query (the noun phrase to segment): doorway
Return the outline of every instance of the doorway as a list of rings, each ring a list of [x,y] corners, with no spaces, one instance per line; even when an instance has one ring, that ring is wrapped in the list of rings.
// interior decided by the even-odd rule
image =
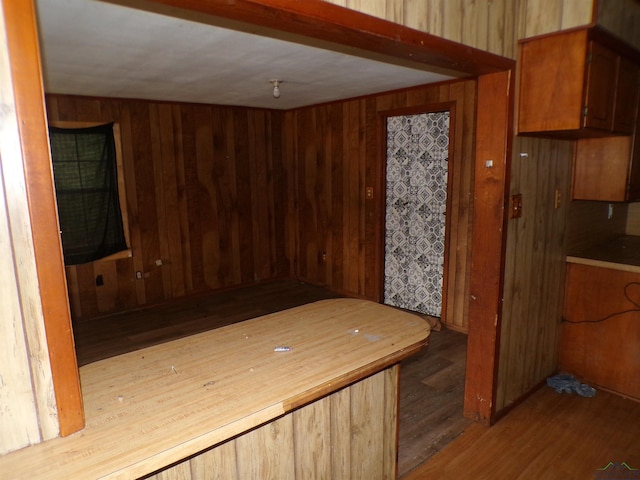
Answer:
[[[449,179],[450,111],[446,110],[406,115],[390,116],[386,118],[386,191],[385,214],[384,279],[383,303],[435,317],[442,317],[444,311],[446,279],[447,212]]]

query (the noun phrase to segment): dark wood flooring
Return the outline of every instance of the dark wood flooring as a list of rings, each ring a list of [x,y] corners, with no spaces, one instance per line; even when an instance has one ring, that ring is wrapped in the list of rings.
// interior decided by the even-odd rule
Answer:
[[[280,280],[246,288],[235,289],[207,296],[172,302],[166,305],[146,308],[131,312],[74,322],[74,333],[78,363],[82,365],[156,344],[311,302],[337,296],[327,290],[292,280]],[[444,329],[440,331],[432,331],[428,348],[402,362],[400,377],[399,422],[399,476],[405,475],[436,453],[461,434],[469,421],[463,418],[462,410],[466,348],[466,335]]]
[[[400,476],[404,475],[431,457],[463,433],[471,421],[463,417],[463,409],[466,355],[466,335],[443,328],[441,331],[431,331],[429,347],[402,362],[400,374],[399,424],[399,450],[398,467]]]

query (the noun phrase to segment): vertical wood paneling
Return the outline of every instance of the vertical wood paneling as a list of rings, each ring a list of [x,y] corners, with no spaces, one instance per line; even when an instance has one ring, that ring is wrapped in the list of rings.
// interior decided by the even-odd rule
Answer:
[[[639,50],[640,48],[640,29],[637,28],[640,23],[640,5],[637,1],[631,0],[597,0],[597,23]]]
[[[1,322],[0,397],[0,455],[39,442],[75,432],[83,427],[84,421],[66,290],[60,241],[56,234],[58,230],[47,138],[40,65],[34,6],[31,2],[0,2],[0,240],[3,256],[0,272],[0,303],[4,308]]]
[[[235,456],[235,443],[231,441],[222,444],[218,446],[192,458],[190,461],[191,480],[224,480],[238,478],[237,464]]]
[[[341,479],[391,480],[397,478],[397,393],[400,366],[396,365],[289,413],[277,419],[146,478],[153,480],[228,480],[262,479],[267,480],[302,479],[306,480]]]
[[[332,444],[331,439],[331,401],[322,401],[312,403],[306,407],[293,412],[293,439],[305,439],[304,443],[297,440],[294,445],[294,457],[295,472],[294,479],[332,478],[331,471]]]
[[[264,426],[240,436],[235,440],[238,471],[238,479],[270,479],[295,480],[294,436],[292,415],[287,415],[275,421],[271,422]]]
[[[265,110],[172,103],[105,99],[53,95],[46,97],[49,120],[120,122],[132,254],[131,258],[66,267],[74,319],[83,319],[222,288],[288,275],[290,270],[287,252],[288,225],[281,210],[290,194],[287,187],[289,180],[282,154],[282,113]],[[104,286],[96,286],[96,275],[103,275]],[[136,270],[142,273],[143,279],[135,279]]]
[[[560,315],[562,311],[566,244],[566,226],[570,194],[571,162],[574,142],[516,137],[512,162],[511,193],[522,193],[523,205],[523,217],[509,221],[505,274],[505,286],[499,362],[499,377],[496,409],[501,410],[536,386],[556,369],[556,365]],[[560,193],[560,207],[555,209],[555,196],[556,188]]]
[[[384,135],[380,115],[386,111],[409,107],[414,108],[452,102],[455,107],[455,131],[452,155],[453,189],[450,215],[453,220],[450,235],[446,323],[461,331],[466,331],[471,214],[476,94],[474,81],[462,81],[413,89],[401,92],[300,109],[289,113],[295,123],[298,178],[300,259],[297,273],[299,277],[313,283],[327,285],[334,290],[379,301],[382,293],[382,227],[384,220]],[[365,186],[374,188],[374,199],[365,199]],[[322,260],[321,252],[327,252],[326,263]]]
[[[521,13],[520,29],[518,33],[518,38],[525,38],[580,26],[590,24],[592,20],[593,0],[523,0],[523,6]]]

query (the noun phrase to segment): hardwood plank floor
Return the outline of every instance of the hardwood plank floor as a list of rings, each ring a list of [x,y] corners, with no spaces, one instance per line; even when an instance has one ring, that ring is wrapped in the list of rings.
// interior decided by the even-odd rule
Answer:
[[[640,403],[599,390],[594,398],[584,398],[577,395],[559,394],[544,386],[489,429],[475,422],[467,428],[463,435],[408,475],[404,476],[403,480],[438,479],[498,479],[521,480],[538,479],[553,480],[557,479],[640,478],[640,470],[629,470],[622,462],[634,469],[640,469]]]
[[[461,434],[471,421],[463,417],[464,383],[466,356],[466,335],[451,330],[443,329],[439,331],[432,331],[428,347],[415,355],[402,362],[400,372],[398,473],[401,477],[431,457]]]
[[[242,321],[318,300],[338,297],[325,289],[288,279],[269,282],[249,287],[226,290],[210,295],[194,297],[128,312],[73,322],[73,327],[78,363],[82,365],[164,342]]]

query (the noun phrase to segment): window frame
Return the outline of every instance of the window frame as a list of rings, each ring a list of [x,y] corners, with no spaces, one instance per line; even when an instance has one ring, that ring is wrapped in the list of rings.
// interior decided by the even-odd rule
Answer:
[[[118,190],[118,195],[123,226],[125,241],[128,249],[122,250],[96,260],[90,263],[118,260],[132,257],[132,252],[130,240],[130,236],[126,184],[124,176],[124,164],[122,156],[122,146],[121,141],[120,126],[118,122],[113,122],[113,134],[115,146]],[[109,122],[60,121],[59,121],[51,121],[47,123],[50,127],[71,129],[84,128],[89,128],[102,125]],[[65,264],[65,267],[74,266]]]

